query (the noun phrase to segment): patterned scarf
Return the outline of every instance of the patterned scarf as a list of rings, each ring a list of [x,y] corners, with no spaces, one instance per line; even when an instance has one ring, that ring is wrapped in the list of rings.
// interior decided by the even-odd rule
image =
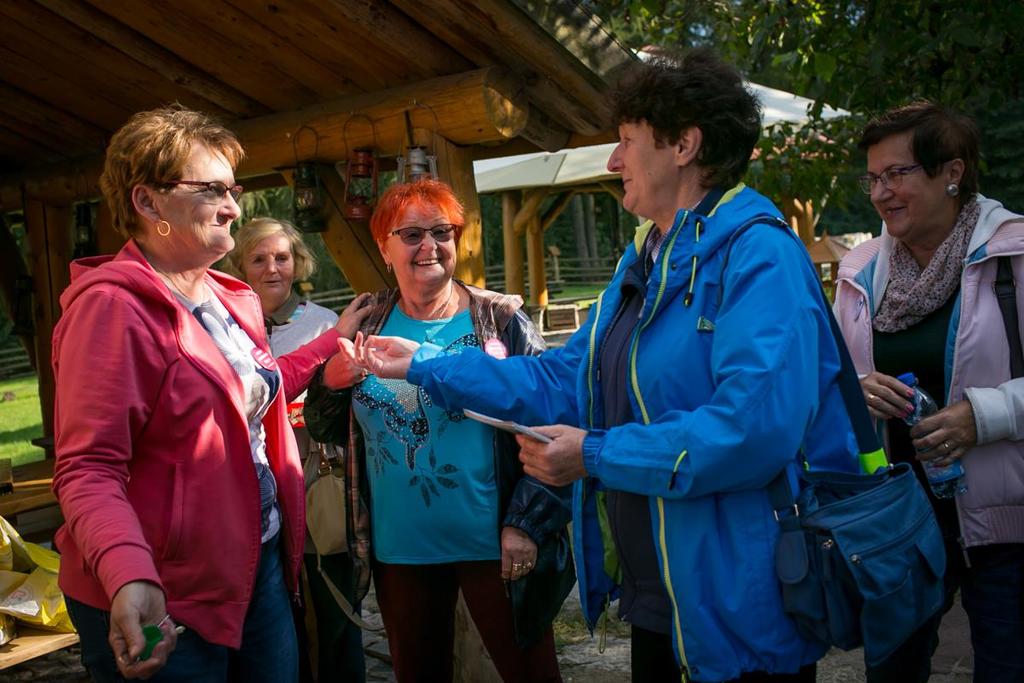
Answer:
[[[944,304],[959,286],[963,265],[969,243],[980,214],[980,209],[976,199],[971,199],[960,212],[952,231],[936,251],[926,267],[922,269],[909,250],[902,242],[896,241],[889,260],[889,279],[879,310],[873,321],[873,328],[880,332],[897,332],[911,327]]]

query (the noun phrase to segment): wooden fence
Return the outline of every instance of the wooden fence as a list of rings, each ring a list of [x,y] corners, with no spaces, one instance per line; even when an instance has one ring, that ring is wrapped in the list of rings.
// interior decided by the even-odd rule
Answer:
[[[0,379],[10,379],[30,375],[34,373],[28,354],[21,345],[0,349]]]

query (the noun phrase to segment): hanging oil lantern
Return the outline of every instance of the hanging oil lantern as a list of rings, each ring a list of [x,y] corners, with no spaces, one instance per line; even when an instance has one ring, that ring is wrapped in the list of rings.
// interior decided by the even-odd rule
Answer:
[[[406,155],[397,157],[397,174],[399,183],[412,182],[426,178],[437,178],[437,155],[428,154],[425,145],[411,145],[406,148]]]
[[[294,174],[293,201],[293,222],[299,230],[305,233],[313,233],[326,231],[327,223],[324,208],[323,190],[315,162],[299,162],[296,166]]]
[[[355,149],[346,166],[344,205],[343,212],[346,218],[353,220],[368,220],[371,216],[378,192],[378,160],[371,148],[361,147]]]

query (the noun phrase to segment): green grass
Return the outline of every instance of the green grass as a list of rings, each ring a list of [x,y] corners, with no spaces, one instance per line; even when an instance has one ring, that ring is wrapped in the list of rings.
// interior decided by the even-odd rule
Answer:
[[[34,376],[0,382],[0,397],[14,395],[13,400],[0,401],[0,458],[11,458],[15,466],[44,459],[45,453],[42,449],[32,445],[31,440],[43,436],[38,387],[37,381]]]

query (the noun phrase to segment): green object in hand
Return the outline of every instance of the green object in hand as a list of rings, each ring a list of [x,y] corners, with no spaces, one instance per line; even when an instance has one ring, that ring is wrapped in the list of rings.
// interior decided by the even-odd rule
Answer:
[[[160,628],[155,625],[144,625],[142,630],[145,641],[145,646],[139,657],[139,661],[144,661],[150,658],[156,645],[163,640],[163,634]]]

